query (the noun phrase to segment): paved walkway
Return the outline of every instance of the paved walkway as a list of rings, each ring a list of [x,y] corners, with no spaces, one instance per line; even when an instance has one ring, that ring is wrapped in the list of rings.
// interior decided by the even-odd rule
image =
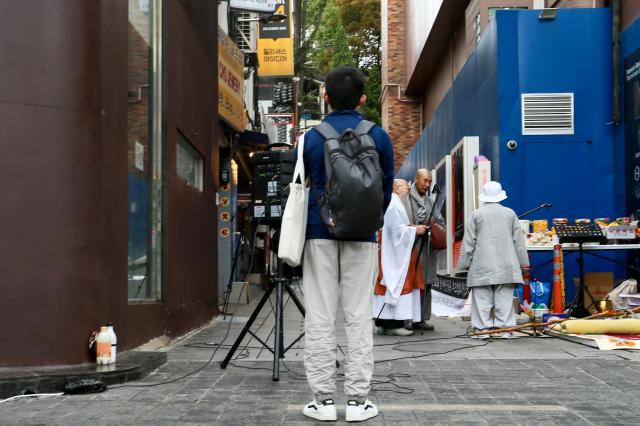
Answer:
[[[515,340],[497,340],[479,341],[460,336],[470,324],[460,320],[434,320],[436,331],[405,337],[375,336],[376,367],[371,398],[380,407],[380,415],[366,423],[374,425],[458,424],[607,425],[640,423],[640,354],[628,351],[605,352],[586,346],[554,338],[525,337]],[[209,325],[167,347],[168,363],[141,381],[121,387],[113,386],[105,393],[12,401],[0,403],[0,425],[79,424],[139,424],[168,425],[179,424],[268,425],[315,424],[301,415],[302,405],[309,401],[310,395],[304,376],[302,357],[303,340],[294,345],[281,364],[280,382],[271,381],[273,355],[248,335],[225,370],[219,366],[256,304],[257,299],[250,305],[232,305],[236,312],[231,321],[218,318]],[[302,330],[302,317],[291,300],[285,305],[285,347],[294,341]],[[272,345],[273,316],[268,302],[252,328],[258,337]],[[339,419],[344,419],[344,395],[340,387],[337,396]],[[338,339],[344,341],[344,333],[341,329]],[[198,369],[188,377],[177,379]]]

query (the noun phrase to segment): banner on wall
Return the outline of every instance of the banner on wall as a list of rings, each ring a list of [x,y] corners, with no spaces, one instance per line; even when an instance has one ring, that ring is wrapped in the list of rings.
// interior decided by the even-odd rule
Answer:
[[[630,214],[640,210],[640,48],[626,58],[624,62],[624,87],[625,109],[625,138],[627,166],[626,165],[627,199],[628,213]]]
[[[294,75],[293,27],[291,0],[285,0],[277,5],[275,14],[287,15],[287,18],[279,22],[260,23],[259,28],[258,51],[259,68],[258,69],[258,76],[263,77],[285,77]]]
[[[244,54],[221,28],[218,26],[218,113],[219,117],[225,120],[231,127],[240,132],[244,131],[246,116],[243,99],[244,91]]]

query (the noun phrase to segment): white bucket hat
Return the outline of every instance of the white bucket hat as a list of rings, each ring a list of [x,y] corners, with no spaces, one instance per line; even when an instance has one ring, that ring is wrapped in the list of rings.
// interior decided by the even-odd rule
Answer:
[[[497,182],[493,181],[488,181],[483,187],[481,192],[479,196],[479,200],[486,203],[489,202],[499,202],[505,200],[507,197],[506,192],[502,188],[501,184]]]

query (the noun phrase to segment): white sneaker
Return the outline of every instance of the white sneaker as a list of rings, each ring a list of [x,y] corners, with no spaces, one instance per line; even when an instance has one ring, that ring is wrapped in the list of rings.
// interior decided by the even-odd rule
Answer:
[[[315,399],[303,407],[303,415],[322,421],[337,421],[337,412],[335,404],[333,399],[326,399],[319,402],[315,400]]]
[[[478,339],[482,340],[489,339],[491,336],[488,334],[475,334],[469,336],[473,339]]]
[[[399,327],[401,328],[386,329],[386,335],[395,336],[410,336],[414,334],[413,330],[408,330],[403,327]]]
[[[519,337],[510,332],[502,332],[499,337],[499,338],[504,339],[516,339]]]
[[[366,420],[374,417],[378,415],[378,409],[370,400],[366,399],[362,404],[355,400],[349,400],[347,404],[346,411],[346,422],[357,422]]]

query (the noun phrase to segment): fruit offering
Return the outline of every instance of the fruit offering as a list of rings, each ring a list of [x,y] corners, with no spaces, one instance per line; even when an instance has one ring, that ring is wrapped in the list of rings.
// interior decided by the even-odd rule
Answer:
[[[551,244],[552,240],[550,236],[545,232],[536,232],[532,234],[531,235],[528,240],[528,244],[533,245],[546,245]]]
[[[541,233],[539,232],[546,233],[548,230],[548,221],[546,220],[534,220],[532,221],[533,233]]]

